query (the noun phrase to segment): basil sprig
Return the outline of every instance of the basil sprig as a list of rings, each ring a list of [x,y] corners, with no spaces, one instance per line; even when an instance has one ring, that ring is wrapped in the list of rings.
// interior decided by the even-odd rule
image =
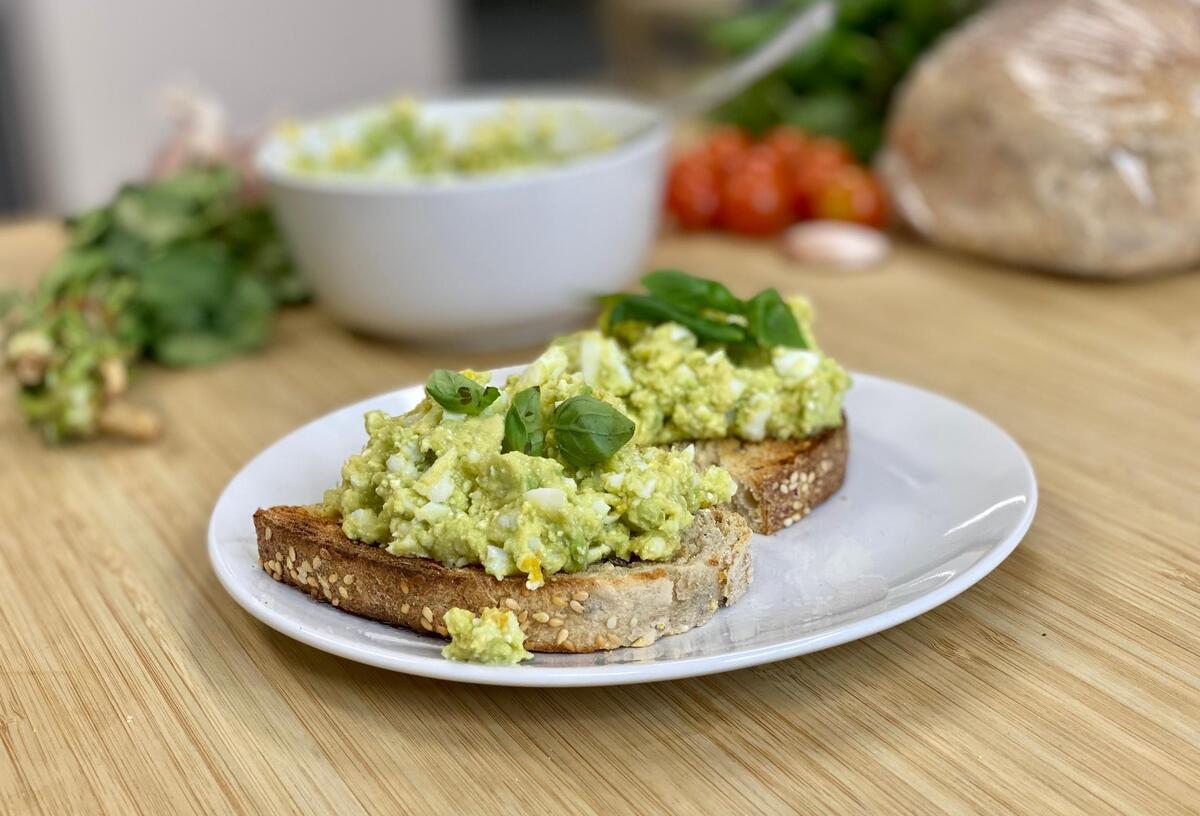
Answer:
[[[633,294],[616,296],[607,320],[610,326],[629,320],[639,320],[654,324],[674,322],[687,328],[703,341],[741,345],[747,344],[748,336],[745,328],[737,324],[716,321],[676,305],[670,301],[660,299],[650,295]]]
[[[740,313],[743,304],[724,285],[717,282],[701,278],[676,270],[663,269],[649,273],[641,279],[643,286],[653,295],[688,310],[696,310],[707,308],[729,313]]]
[[[632,438],[635,430],[635,423],[610,405],[594,397],[586,395],[578,395],[561,402],[550,415],[549,427],[555,431],[555,441],[559,455],[566,462],[577,467],[584,467],[604,462]]]
[[[692,331],[700,341],[725,344],[732,346],[768,348],[778,346],[807,349],[808,344],[794,315],[775,288],[766,289],[747,301],[736,298],[723,284],[674,270],[656,270],[641,279],[649,294],[619,294],[608,296],[604,301],[609,307],[607,328],[629,320],[638,320],[653,324],[674,322]]]
[[[632,438],[635,428],[633,421],[605,402],[586,394],[569,398],[558,405],[550,415],[548,427],[554,430],[558,456],[575,467],[586,467],[605,461]],[[534,456],[544,456],[547,425],[543,419],[540,406],[540,388],[530,387],[519,392],[514,396],[505,418],[505,431],[502,443],[502,452],[516,451]]]
[[[516,393],[505,417],[505,427],[502,448],[503,452],[517,451],[532,456],[542,456],[544,451],[545,429],[540,407],[540,389],[535,386]]]
[[[491,385],[486,387],[455,371],[440,369],[433,371],[427,382],[425,388],[427,395],[448,411],[477,416],[500,396],[500,391]]]

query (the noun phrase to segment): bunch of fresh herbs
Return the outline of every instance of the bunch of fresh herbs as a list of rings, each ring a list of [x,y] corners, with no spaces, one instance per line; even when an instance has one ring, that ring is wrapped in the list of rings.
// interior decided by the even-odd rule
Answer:
[[[774,125],[784,123],[798,125],[813,133],[834,136],[844,141],[864,160],[871,158],[881,142],[883,125],[893,91],[920,55],[947,30],[984,5],[985,0],[839,0],[835,26],[800,51],[775,72],[755,84],[716,112],[717,118],[759,133]],[[708,40],[719,49],[734,56],[752,51],[775,34],[794,14],[817,0],[786,0],[767,9],[751,12],[714,24],[708,31]]]
[[[27,419],[50,443],[93,436],[105,430],[143,436],[157,424],[134,412],[120,398],[127,386],[129,366],[147,358],[170,366],[202,366],[260,347],[267,341],[277,307],[303,300],[307,294],[290,260],[267,207],[242,200],[240,175],[229,166],[196,166],[161,181],[126,185],[110,203],[67,221],[68,245],[29,297],[18,300],[9,311],[10,332],[4,345],[4,358],[20,383],[20,404]]]

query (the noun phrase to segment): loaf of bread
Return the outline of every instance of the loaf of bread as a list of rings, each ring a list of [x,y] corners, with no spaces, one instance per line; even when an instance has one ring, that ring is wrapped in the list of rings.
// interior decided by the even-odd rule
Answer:
[[[941,41],[910,74],[893,103],[880,167],[900,215],[934,243],[1008,262],[1081,275],[1123,277],[1183,268],[1200,262],[1200,4],[1186,0],[1009,0],[995,3]]]

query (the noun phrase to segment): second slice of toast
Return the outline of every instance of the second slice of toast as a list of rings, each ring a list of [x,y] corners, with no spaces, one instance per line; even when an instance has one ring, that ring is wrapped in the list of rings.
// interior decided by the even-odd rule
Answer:
[[[727,470],[739,486],[731,504],[747,519],[754,532],[771,534],[798,521],[831,496],[843,484],[848,458],[848,433],[844,418],[841,425],[804,439],[748,441],[731,438],[695,442],[696,462],[699,466],[718,465]]]

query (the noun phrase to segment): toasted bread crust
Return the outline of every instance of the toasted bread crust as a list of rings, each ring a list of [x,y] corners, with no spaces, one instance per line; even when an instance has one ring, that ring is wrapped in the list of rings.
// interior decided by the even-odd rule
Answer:
[[[393,555],[380,548],[348,539],[336,520],[325,518],[306,507],[283,507],[258,510],[254,516],[260,564],[273,579],[299,588],[346,611],[432,635],[448,636],[441,617],[451,608],[499,607],[514,610],[526,634],[525,648],[540,652],[586,652],[652,644],[660,636],[680,633],[707,621],[719,607],[733,603],[744,593],[752,578],[749,528],[737,513],[721,507],[700,511],[685,534],[681,554],[669,562],[600,563],[581,573],[550,575],[538,590],[526,590],[523,578],[496,579],[477,567],[448,568],[430,559]]]
[[[747,520],[755,532],[771,534],[798,521],[831,496],[844,481],[848,456],[848,433],[844,419],[840,426],[828,429],[817,435],[803,439],[750,442],[736,439],[704,440],[695,443],[698,464],[718,464],[728,471],[739,487],[732,504]]]

